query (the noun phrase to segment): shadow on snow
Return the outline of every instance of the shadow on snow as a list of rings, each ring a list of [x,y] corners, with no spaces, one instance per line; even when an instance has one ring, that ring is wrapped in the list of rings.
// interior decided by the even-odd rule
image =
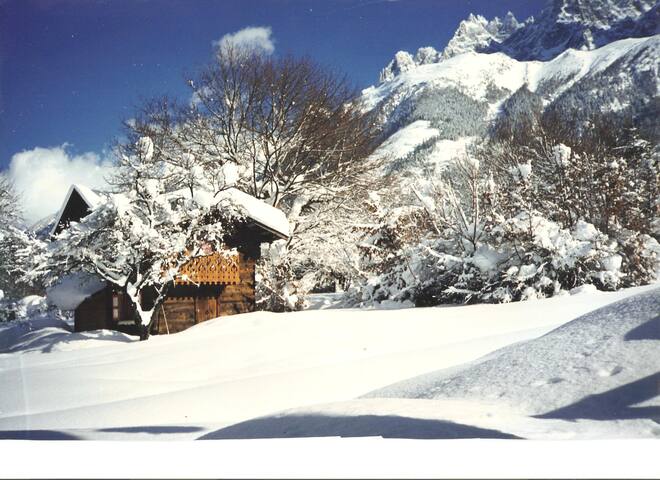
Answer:
[[[660,314],[654,318],[638,326],[627,332],[624,338],[625,341],[636,340],[660,340]]]
[[[660,407],[655,406],[639,407],[632,407],[632,405],[654,398],[660,394],[660,371],[654,374],[599,394],[590,395],[572,404],[540,415],[536,415],[535,418],[572,420],[579,419],[608,420],[637,419],[650,419],[660,423]]]
[[[100,429],[96,430],[99,432],[124,433],[147,433],[156,435],[161,434],[188,433],[203,431],[203,428],[195,426],[134,426],[132,427],[116,427]]]
[[[445,421],[411,418],[396,416],[362,415],[356,416],[330,416],[318,415],[292,415],[288,416],[259,418],[240,423],[209,433],[199,438],[201,440],[230,439],[333,437],[366,437],[377,436],[385,438],[418,439],[453,439],[478,438],[518,439],[519,437],[508,433]]]
[[[0,439],[5,440],[80,440],[80,438],[68,433],[52,430],[9,430],[5,431],[0,431]]]

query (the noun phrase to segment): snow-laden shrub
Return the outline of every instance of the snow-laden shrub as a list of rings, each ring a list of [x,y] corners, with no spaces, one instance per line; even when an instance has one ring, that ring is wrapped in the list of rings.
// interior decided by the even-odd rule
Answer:
[[[8,321],[14,318],[13,310],[9,301],[5,297],[4,291],[0,289],[0,323]]]
[[[621,270],[624,275],[622,279],[622,286],[624,287],[647,284],[660,279],[660,244],[656,239],[649,235],[627,230],[623,230],[619,235],[621,262]]]
[[[363,301],[410,300],[419,305],[459,302],[505,302],[552,296],[584,285],[592,285],[601,290],[609,290],[652,282],[658,278],[660,245],[649,233],[657,214],[652,207],[653,192],[658,190],[652,174],[657,165],[633,158],[603,161],[588,152],[577,153],[568,145],[548,143],[537,151],[527,148],[492,149],[459,159],[438,178],[419,180],[419,191],[414,188],[416,205],[380,207],[378,228],[365,237],[365,243],[378,254],[368,253],[366,267],[374,273],[363,285]],[[405,225],[396,214],[400,210],[417,211],[419,220]],[[641,178],[626,181],[623,168],[632,166]],[[415,232],[407,243],[391,241]]]
[[[617,242],[598,231],[593,225],[579,221],[573,229],[565,229],[558,224],[539,215],[532,215],[521,213],[494,230],[493,234],[500,237],[489,239],[506,258],[493,267],[494,274],[489,276],[479,295],[482,300],[497,301],[508,301],[553,296],[563,289],[568,290],[583,284],[594,284],[603,289],[612,290],[618,288],[624,275],[621,271],[621,258]]]
[[[521,213],[484,237],[474,251],[464,251],[456,241],[426,238],[422,243],[400,251],[388,270],[369,279],[363,288],[363,301],[410,300],[420,307],[442,303],[506,302],[553,296],[564,290],[587,284],[594,284],[600,289],[613,290],[636,280],[629,279],[623,263],[622,246],[585,222],[581,222],[572,230],[561,228],[558,224],[538,215],[530,218],[527,214]],[[530,223],[534,232],[531,236],[527,235]]]
[[[0,323],[12,321],[25,322],[50,317],[63,320],[65,317],[63,313],[53,305],[50,304],[45,297],[37,295],[30,295],[17,299],[8,298],[4,296],[4,292],[0,289]]]
[[[428,218],[423,208],[415,205],[390,208],[386,205],[391,201],[373,192],[364,206],[373,220],[369,223],[359,225],[355,228],[363,235],[358,247],[361,255],[359,267],[364,276],[359,294],[354,296],[354,301],[369,303],[391,300],[403,301],[411,298],[411,290],[418,282],[418,273],[425,271],[419,262],[420,258],[416,254],[417,246],[422,239],[425,232],[430,226],[427,222]],[[400,192],[391,190],[389,194],[399,197]]]
[[[256,309],[277,312],[300,310],[305,306],[305,292],[295,277],[291,264],[291,258],[287,250],[287,242],[283,240],[278,240],[270,244],[262,244],[261,251],[261,257],[257,263],[255,276],[256,286]]]

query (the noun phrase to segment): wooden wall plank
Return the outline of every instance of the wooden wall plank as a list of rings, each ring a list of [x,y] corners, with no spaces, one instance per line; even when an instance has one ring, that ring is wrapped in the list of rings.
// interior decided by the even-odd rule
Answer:
[[[109,329],[113,328],[110,320],[112,312],[110,302],[111,288],[106,288],[89,297],[82,302],[74,312],[74,331],[78,332],[101,329]]]

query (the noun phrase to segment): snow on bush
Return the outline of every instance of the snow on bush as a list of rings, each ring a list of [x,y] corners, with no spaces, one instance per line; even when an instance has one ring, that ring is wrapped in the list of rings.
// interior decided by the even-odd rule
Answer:
[[[261,257],[256,268],[256,304],[258,309],[278,312],[298,310],[304,306],[304,292],[300,287],[299,283],[294,277],[291,265],[291,257],[288,253],[286,240],[278,240],[270,244],[263,244],[261,250]]]
[[[504,139],[474,148],[449,166],[432,176],[409,181],[413,195],[397,192],[385,206],[382,201],[376,209],[371,198],[367,205],[378,221],[362,235],[363,270],[372,273],[363,284],[361,302],[412,300],[419,306],[450,302],[505,302],[553,296],[583,285],[609,290],[650,283],[660,278],[660,246],[652,229],[657,219],[658,166],[647,143],[638,139],[634,130],[629,137],[619,138],[601,126],[594,128],[593,137],[585,137],[571,147],[559,141],[553,132],[541,132],[543,137],[531,137],[517,143]],[[612,143],[603,146],[603,138]]]
[[[67,319],[59,310],[50,304],[44,296],[30,295],[17,300],[12,300],[5,298],[0,298],[0,352],[4,352],[16,344],[18,338],[32,331],[47,328],[57,328],[64,331],[70,331]]]

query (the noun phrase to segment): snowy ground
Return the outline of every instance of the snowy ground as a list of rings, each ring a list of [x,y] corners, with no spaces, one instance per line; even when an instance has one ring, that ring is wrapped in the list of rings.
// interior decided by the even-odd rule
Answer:
[[[378,436],[389,438],[530,438],[534,439],[649,438],[660,437],[658,392],[660,288],[644,287],[613,293],[587,292],[553,299],[501,305],[381,310],[334,309],[341,301],[331,294],[317,297],[314,310],[289,314],[257,313],[220,318],[175,335],[154,337],[145,343],[116,332],[101,331],[71,334],[62,323],[46,328],[42,319],[30,332],[25,326],[13,326],[0,331],[0,438],[126,440],[271,438],[275,437]]]

